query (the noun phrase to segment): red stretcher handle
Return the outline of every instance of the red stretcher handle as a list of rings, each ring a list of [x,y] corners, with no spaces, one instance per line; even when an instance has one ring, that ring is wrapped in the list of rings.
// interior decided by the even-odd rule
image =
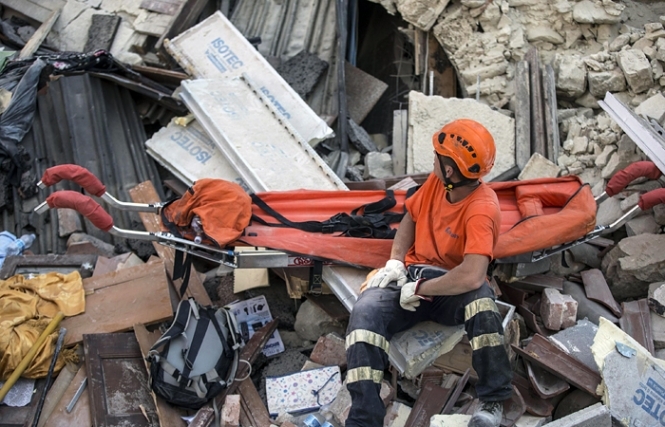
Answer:
[[[74,209],[75,210],[90,220],[95,227],[107,232],[113,227],[113,219],[97,202],[90,197],[74,191],[66,190],[55,192],[46,198],[46,202],[51,209],[64,208]]]
[[[651,208],[659,204],[665,203],[665,188],[660,188],[646,193],[640,196],[638,204],[641,210],[646,210]]]
[[[646,177],[651,180],[659,179],[662,173],[654,163],[649,161],[640,161],[632,164],[614,175],[607,184],[605,192],[611,197],[612,197],[620,192],[625,188],[634,180],[640,177]]]
[[[42,182],[47,186],[51,186],[63,180],[69,180],[78,184],[91,194],[97,197],[101,197],[106,191],[105,185],[93,174],[88,170],[82,166],[70,164],[64,164],[49,168],[45,171],[41,179]]]

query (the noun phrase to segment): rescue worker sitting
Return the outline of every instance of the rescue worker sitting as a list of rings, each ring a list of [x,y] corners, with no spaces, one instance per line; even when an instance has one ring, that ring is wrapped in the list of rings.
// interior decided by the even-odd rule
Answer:
[[[480,178],[488,173],[493,166],[496,152],[493,136],[479,123],[466,118],[449,123],[433,135],[434,157],[434,170],[420,189],[406,201],[407,212],[401,222],[392,246],[391,259],[363,285],[362,292],[351,313],[346,338],[348,371],[347,386],[352,398],[352,405],[345,426],[350,427],[376,427],[384,425],[385,408],[379,394],[381,381],[388,362],[389,342],[394,334],[405,330],[422,321],[431,320],[444,325],[464,325],[472,350],[472,365],[478,375],[476,390],[480,403],[468,426],[473,427],[499,426],[502,418],[503,402],[512,395],[512,373],[505,348],[502,320],[495,303],[495,296],[485,277],[499,236],[500,208],[496,195]]]

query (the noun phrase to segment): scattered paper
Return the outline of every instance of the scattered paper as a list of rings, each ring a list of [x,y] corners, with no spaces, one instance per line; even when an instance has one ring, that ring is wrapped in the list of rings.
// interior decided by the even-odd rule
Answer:
[[[243,338],[246,342],[251,338],[256,331],[268,323],[273,320],[267,301],[264,295],[238,302],[229,305],[229,307],[237,319]],[[264,346],[263,355],[270,356],[283,352],[285,348],[278,331],[275,331]]]

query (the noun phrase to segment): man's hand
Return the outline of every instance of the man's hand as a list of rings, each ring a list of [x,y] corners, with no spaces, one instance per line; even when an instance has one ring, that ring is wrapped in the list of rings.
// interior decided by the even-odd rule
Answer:
[[[400,304],[403,309],[410,311],[415,311],[420,304],[421,297],[415,294],[418,282],[410,282],[401,287]]]
[[[383,268],[382,268],[368,281],[366,288],[378,287],[383,288],[392,282],[397,282],[397,286],[403,286],[407,281],[407,272],[405,266],[400,260],[390,259]]]

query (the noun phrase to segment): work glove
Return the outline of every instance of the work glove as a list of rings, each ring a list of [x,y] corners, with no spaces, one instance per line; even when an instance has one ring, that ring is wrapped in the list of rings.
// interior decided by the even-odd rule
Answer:
[[[432,297],[424,296],[417,294],[420,284],[426,280],[424,279],[420,279],[414,282],[409,282],[402,286],[400,296],[400,304],[403,309],[410,311],[416,311],[416,308],[420,306],[420,300],[432,301],[434,299]]]
[[[385,288],[390,283],[394,281],[397,282],[397,286],[403,286],[407,281],[407,271],[402,261],[390,259],[383,268],[379,269],[375,275],[368,281],[366,288],[378,287]]]

